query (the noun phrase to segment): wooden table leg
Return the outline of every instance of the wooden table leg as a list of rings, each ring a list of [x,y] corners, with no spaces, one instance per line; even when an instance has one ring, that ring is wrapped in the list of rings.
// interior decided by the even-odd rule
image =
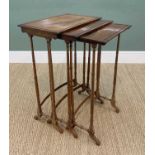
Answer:
[[[83,62],[83,84],[85,88],[85,73],[86,59],[86,43],[84,43],[84,49]]]
[[[88,60],[87,73],[87,86],[85,87],[90,88],[89,82],[90,78],[90,65],[91,51],[91,44],[89,43],[88,56]],[[89,92],[88,91],[88,93],[89,93]]]
[[[52,111],[51,115],[51,119],[48,120],[48,123],[52,123],[55,128],[58,132],[63,133],[63,129],[58,125],[56,112],[55,99],[54,84],[53,69],[52,57],[51,50],[51,39],[47,39],[47,43],[48,55],[48,61],[49,75],[49,79],[50,87],[51,97],[50,95],[51,101],[51,107]]]
[[[101,59],[101,48],[102,50],[101,45],[98,45],[98,49],[97,62],[97,67],[96,80],[96,93],[95,91],[96,99],[98,99],[99,100],[102,105],[104,102],[100,97],[100,92],[99,88],[100,80],[100,73]]]
[[[33,36],[31,35],[29,35],[31,46],[32,56],[33,68],[34,76],[35,88],[37,100],[38,110],[37,111],[37,115],[34,116],[34,119],[38,120],[42,115],[43,113],[42,112],[40,98],[39,87],[37,75],[36,67],[35,56],[34,49],[33,40]]]
[[[72,42],[66,41],[67,57],[67,78],[68,86],[67,84],[68,88],[67,86],[68,90],[68,120],[67,129],[70,130],[68,131],[72,133],[75,138],[78,138],[78,136],[75,130],[74,129],[75,124],[74,126],[75,119],[74,116],[74,102],[73,93],[72,80],[73,82],[72,77]]]
[[[113,89],[111,103],[112,107],[114,107],[117,114],[118,112],[119,114],[119,109],[116,105],[115,96],[116,86],[116,82],[117,78],[116,80],[117,76],[117,71],[118,59],[119,51],[120,37],[120,33],[118,36],[117,45],[116,54],[115,61],[114,72],[113,85]]]
[[[88,132],[89,132],[90,137],[94,140],[97,145],[100,145],[100,142],[95,135],[93,122],[94,116],[94,95],[95,97],[94,88],[95,74],[95,56],[96,48],[96,44],[93,44],[92,46],[93,50],[92,65],[92,71],[91,86],[91,97],[90,112],[90,124]]]
[[[77,84],[77,52],[76,41],[74,41],[74,86],[78,85]]]
[[[83,84],[82,91],[81,89],[78,93],[80,94],[86,90],[85,79],[85,70],[86,66],[85,68],[86,64],[86,43],[84,43],[84,47],[83,56]]]

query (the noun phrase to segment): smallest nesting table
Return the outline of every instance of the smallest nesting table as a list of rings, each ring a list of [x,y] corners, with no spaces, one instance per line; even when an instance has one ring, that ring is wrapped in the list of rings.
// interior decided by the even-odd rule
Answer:
[[[101,143],[95,135],[94,127],[93,123],[94,117],[94,104],[95,100],[101,101],[99,103],[104,103],[103,99],[109,100],[117,113],[120,112],[115,103],[116,78],[117,76],[117,68],[119,48],[120,38],[120,34],[126,30],[130,27],[129,25],[117,24],[110,20],[103,20],[99,17],[83,16],[72,14],[66,14],[62,15],[49,17],[45,19],[39,20],[34,21],[19,25],[22,31],[27,33],[30,39],[32,55],[33,66],[35,86],[38,107],[37,114],[34,118],[38,120],[43,116],[42,106],[50,96],[51,102],[51,114],[47,120],[48,123],[52,123],[56,130],[63,134],[63,129],[59,126],[59,122],[66,124],[66,127],[75,138],[79,137],[74,127],[78,127],[88,132],[90,136],[95,142],[98,146]],[[100,77],[101,55],[102,47],[115,37],[118,37],[117,43],[115,63],[114,71],[113,86],[112,98],[108,98],[104,96],[101,96],[99,87],[100,83]],[[33,36],[37,36],[45,38],[47,43],[48,57],[49,78],[50,90],[49,94],[41,101],[40,96],[38,80],[35,59],[34,47],[33,42]],[[67,82],[64,83],[55,88],[54,82],[53,67],[52,58],[51,43],[52,39],[59,39],[64,40],[66,44],[67,74]],[[76,122],[75,116],[78,111],[82,106],[90,98],[90,123],[88,129],[81,125]],[[83,42],[83,79],[82,83],[79,83],[77,77],[77,48],[76,42]],[[68,100],[68,120],[66,121],[61,118],[58,118],[56,111],[56,109],[60,104],[67,96]],[[73,91],[80,89],[79,94],[86,92],[88,95],[78,106],[75,110],[74,105],[74,96]],[[67,84],[67,92],[56,104],[55,97],[55,92],[61,88]],[[86,66],[86,48],[88,44],[88,65]],[[97,50],[97,64],[95,67],[96,57],[96,48]],[[73,53],[74,55],[74,64],[73,61]],[[73,50],[73,43],[74,45],[74,53]],[[86,72],[86,68],[87,66],[87,74]],[[92,66],[91,63],[91,58],[92,60]],[[90,80],[90,75],[91,77],[91,83]]]

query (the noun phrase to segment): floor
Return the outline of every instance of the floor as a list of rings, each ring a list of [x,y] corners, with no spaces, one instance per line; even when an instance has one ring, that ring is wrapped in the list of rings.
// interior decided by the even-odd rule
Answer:
[[[75,128],[79,137],[78,139],[74,139],[72,135],[66,130],[63,134],[59,134],[54,128],[43,119],[39,121],[34,120],[33,118],[36,113],[36,100],[32,68],[32,64],[10,64],[10,123],[10,155],[84,155],[144,155],[145,126],[144,119],[145,112],[144,97],[145,90],[144,86],[145,80],[144,78],[145,66],[137,64],[119,64],[117,83],[117,91],[116,95],[117,105],[120,109],[120,113],[116,114],[108,101],[105,101],[103,105],[95,101],[94,127],[96,136],[101,140],[101,146],[96,146],[87,133],[79,128]],[[102,64],[100,88],[101,92],[104,96],[111,97],[112,87],[113,64]],[[48,75],[48,71],[47,64],[37,64],[40,87],[41,98],[45,97],[48,92],[49,94]],[[78,123],[89,127],[89,120],[90,104],[89,99],[80,110],[78,113],[76,118]],[[57,86],[66,81],[66,69],[64,64],[54,64],[55,86]],[[58,117],[67,120],[67,99],[65,99],[58,108],[57,111]],[[86,94],[80,95],[76,92],[74,93],[75,101],[75,107],[85,98]],[[50,116],[50,100],[47,100],[43,107],[43,111]],[[56,93],[56,100],[65,94],[67,89],[66,87],[65,87]],[[79,83],[82,79],[82,65],[78,64],[78,77]]]

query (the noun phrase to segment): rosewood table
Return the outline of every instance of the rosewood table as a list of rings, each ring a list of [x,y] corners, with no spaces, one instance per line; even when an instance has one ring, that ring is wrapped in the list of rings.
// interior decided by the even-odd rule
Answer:
[[[45,19],[33,21],[19,25],[21,28],[22,32],[27,33],[30,39],[32,55],[33,68],[34,74],[34,78],[38,109],[37,114],[34,118],[37,120],[43,116],[42,106],[50,96],[51,102],[51,114],[47,120],[48,123],[52,123],[55,128],[58,132],[63,133],[63,129],[60,127],[59,123],[64,123],[69,132],[72,133],[75,138],[79,137],[76,131],[75,132],[75,127],[78,127],[87,131],[92,139],[94,140],[97,145],[100,145],[100,141],[95,135],[94,127],[93,123],[94,117],[94,103],[97,99],[100,103],[104,103],[103,99],[109,100],[112,106],[118,114],[119,110],[117,106],[116,107],[115,98],[116,83],[117,73],[117,67],[119,50],[120,38],[120,34],[131,26],[122,24],[117,24],[110,20],[103,20],[99,17],[84,16],[72,14],[65,14],[63,15],[49,17]],[[113,88],[112,97],[108,98],[104,96],[101,96],[99,87],[100,85],[100,75],[101,55],[102,47],[116,36],[118,38],[117,43],[115,63],[114,71],[113,84]],[[40,96],[38,80],[36,66],[34,49],[33,40],[33,36],[36,36],[45,38],[47,43],[48,57],[49,79],[50,91],[45,98],[41,101]],[[67,74],[67,81],[56,88],[55,89],[54,82],[52,56],[51,43],[52,39],[59,39],[64,40],[66,44]],[[88,129],[81,125],[76,123],[75,116],[82,105],[90,98],[90,123]],[[77,51],[76,42],[83,42],[83,80],[81,85],[77,79]],[[67,96],[68,100],[68,120],[66,121],[61,118],[57,117],[56,109],[60,104]],[[79,105],[75,110],[74,105],[74,98],[73,91],[82,88],[78,93],[86,92],[88,95]],[[67,92],[56,104],[55,97],[55,92],[61,88],[67,84]],[[88,57],[87,74],[86,71],[86,47],[88,43]],[[97,64],[95,69],[96,57],[96,51],[97,53]],[[92,67],[90,67],[91,60],[92,58]],[[91,84],[90,81],[90,71],[91,73]],[[74,64],[73,61],[73,53],[74,55]],[[74,46],[74,54],[73,51],[73,44]]]

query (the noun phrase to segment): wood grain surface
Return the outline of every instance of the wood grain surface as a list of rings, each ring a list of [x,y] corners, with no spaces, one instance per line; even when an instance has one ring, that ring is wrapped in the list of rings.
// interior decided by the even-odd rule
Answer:
[[[100,20],[95,22],[94,22],[85,26],[78,28],[62,34],[63,37],[73,38],[77,38],[83,35],[85,35],[95,31],[99,29],[100,28],[104,27],[104,26],[109,24],[113,22],[110,20]]]
[[[114,24],[116,23],[108,25],[107,26],[92,33],[88,35],[80,37],[80,40],[88,42],[96,43],[105,44],[109,41],[115,37],[119,34],[128,29],[131,26],[120,24]]]
[[[80,38],[82,41],[91,42],[103,44],[105,44],[112,39],[122,32],[129,28],[131,26],[120,24],[114,24],[116,23],[108,25],[107,26],[92,33],[88,35],[80,37]]]
[[[57,34],[65,31],[79,26],[80,25],[86,24],[100,19],[100,17],[83,16],[79,15],[69,14],[65,14],[63,15],[50,17],[42,20],[38,20],[23,24],[19,25],[21,27],[34,29],[46,31],[50,32],[57,33]]]

